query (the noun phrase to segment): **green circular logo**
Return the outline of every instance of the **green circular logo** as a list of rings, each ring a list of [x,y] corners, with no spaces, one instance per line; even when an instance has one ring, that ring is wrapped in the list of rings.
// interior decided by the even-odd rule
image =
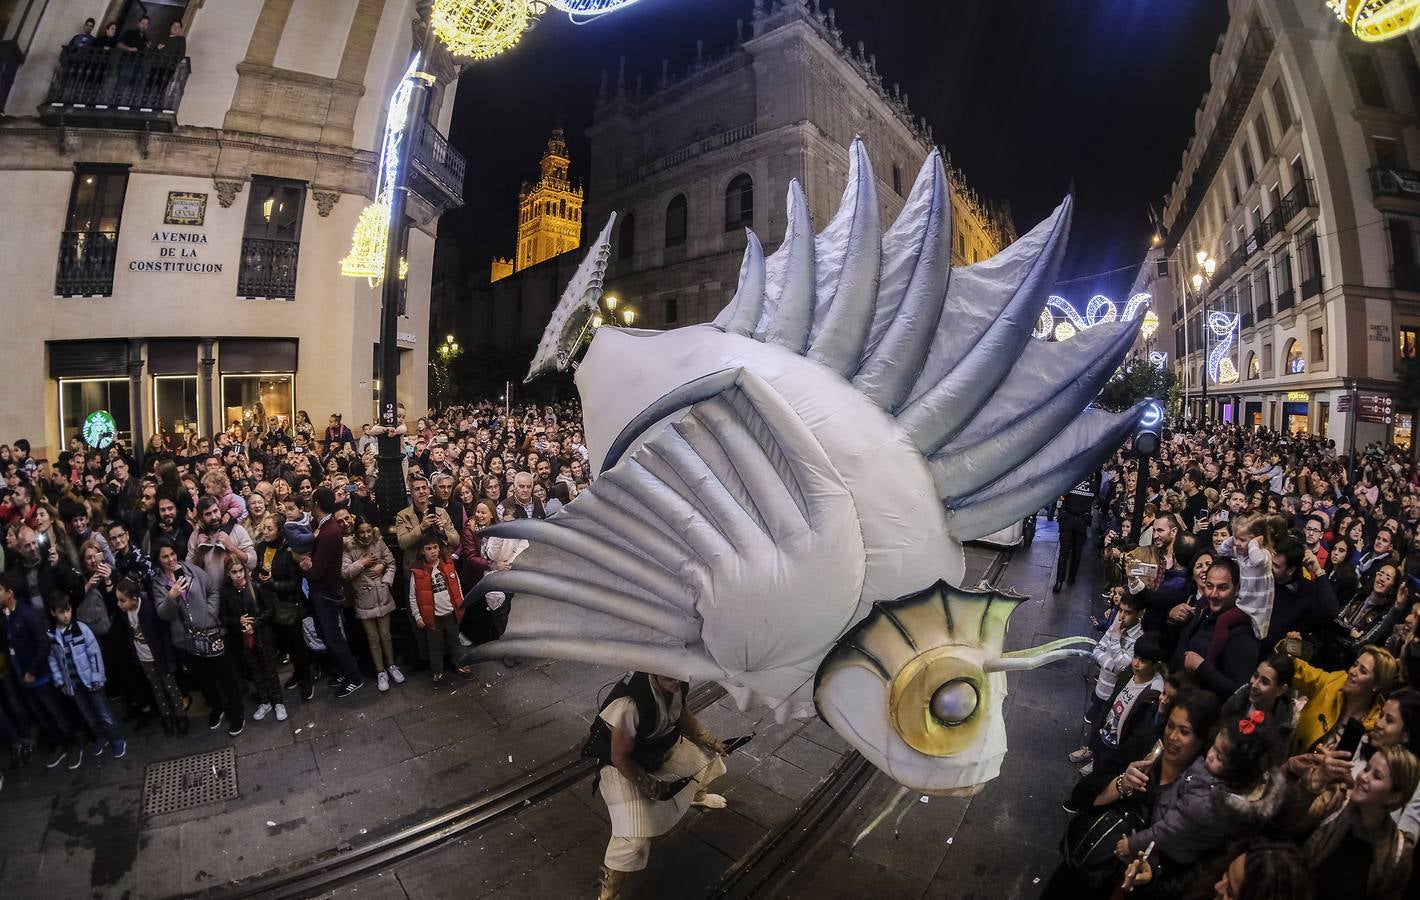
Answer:
[[[86,417],[82,429],[82,437],[88,445],[97,449],[105,449],[116,440],[117,425],[113,416],[107,410],[99,410],[93,412]]]

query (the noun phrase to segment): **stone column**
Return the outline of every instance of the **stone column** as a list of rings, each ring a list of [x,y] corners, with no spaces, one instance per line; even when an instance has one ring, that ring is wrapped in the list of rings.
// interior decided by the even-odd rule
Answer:
[[[216,399],[213,394],[213,372],[215,361],[213,354],[214,342],[212,338],[202,338],[201,347],[200,370],[201,374],[200,385],[203,435],[211,438],[215,437],[214,420],[214,411]]]

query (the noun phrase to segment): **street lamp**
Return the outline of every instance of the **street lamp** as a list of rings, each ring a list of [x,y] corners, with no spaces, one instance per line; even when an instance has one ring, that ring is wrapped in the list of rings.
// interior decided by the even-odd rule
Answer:
[[[635,310],[627,308],[622,311],[621,316],[624,323],[629,328],[634,322],[636,318],[636,314]]]
[[[1216,269],[1216,262],[1203,250],[1199,250],[1196,255],[1198,269],[1191,277],[1192,286],[1203,307],[1201,317],[1203,337],[1203,357],[1204,361],[1201,390],[1202,419],[1206,422],[1209,417],[1208,396],[1208,385],[1209,375],[1207,363],[1209,352],[1208,342],[1209,336],[1207,287]]]

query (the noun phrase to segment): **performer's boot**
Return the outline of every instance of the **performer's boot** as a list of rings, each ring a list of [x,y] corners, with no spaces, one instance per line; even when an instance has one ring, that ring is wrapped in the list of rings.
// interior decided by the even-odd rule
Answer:
[[[597,900],[619,900],[628,873],[611,869],[604,865],[600,868],[600,892]]]

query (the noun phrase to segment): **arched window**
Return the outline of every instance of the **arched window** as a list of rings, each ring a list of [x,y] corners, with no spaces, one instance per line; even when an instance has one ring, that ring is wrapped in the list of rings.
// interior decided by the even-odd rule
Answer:
[[[561,199],[558,203],[559,213],[558,211],[558,215],[565,218],[566,214],[566,203],[565,199]]]
[[[618,230],[618,250],[617,255],[619,260],[629,260],[635,255],[635,219],[634,214],[628,212],[622,220]]]
[[[1300,374],[1306,372],[1306,362],[1301,345],[1294,339],[1290,339],[1284,350],[1284,366],[1286,374]]]
[[[684,194],[677,194],[668,204],[666,208],[664,239],[664,247],[669,248],[684,245],[687,235],[687,202]]]
[[[753,182],[748,174],[742,173],[731,179],[725,191],[724,201],[725,227],[726,232],[751,225],[753,216]]]
[[[1259,379],[1261,370],[1260,367],[1260,362],[1256,352],[1250,352],[1248,356],[1246,370],[1246,378],[1250,380]]]

